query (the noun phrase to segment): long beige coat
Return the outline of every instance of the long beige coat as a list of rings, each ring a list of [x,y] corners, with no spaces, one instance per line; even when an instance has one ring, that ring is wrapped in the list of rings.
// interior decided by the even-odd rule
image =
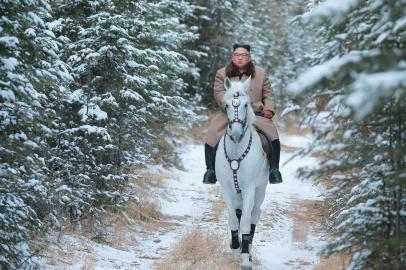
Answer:
[[[262,112],[262,110],[270,110],[275,112],[275,99],[271,84],[265,71],[261,68],[255,66],[255,77],[251,78],[249,90],[249,95],[254,112]],[[227,117],[222,108],[224,108],[223,99],[225,93],[224,80],[226,78],[225,71],[225,67],[217,71],[213,88],[215,99],[220,109],[210,123],[206,139],[206,143],[213,147],[217,144],[226,131],[227,123]],[[272,120],[261,116],[256,116],[256,121],[254,125],[259,129],[272,141],[279,138],[277,130]],[[232,81],[239,81],[239,76],[229,78]],[[240,81],[244,81],[249,78],[244,74]]]

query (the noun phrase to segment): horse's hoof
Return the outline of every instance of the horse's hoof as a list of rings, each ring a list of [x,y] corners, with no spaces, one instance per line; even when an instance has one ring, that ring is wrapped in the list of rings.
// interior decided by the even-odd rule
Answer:
[[[235,249],[231,249],[231,250],[233,256],[238,258],[239,256],[240,258],[241,253],[241,249],[239,248]]]
[[[241,256],[241,270],[252,270],[251,262],[249,260],[250,255],[247,253],[242,253]]]

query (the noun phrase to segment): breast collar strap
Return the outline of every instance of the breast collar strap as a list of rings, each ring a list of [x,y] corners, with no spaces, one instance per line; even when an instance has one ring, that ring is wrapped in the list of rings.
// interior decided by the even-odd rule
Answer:
[[[241,161],[243,160],[250,150],[252,143],[252,133],[251,131],[249,142],[247,147],[243,154],[237,159],[232,160],[227,154],[225,142],[226,142],[225,137],[224,139],[224,144],[223,142],[224,147],[224,151],[226,158],[230,165],[231,171],[232,169],[233,175],[234,185],[237,192],[237,193],[241,193],[241,191],[238,182],[237,173],[240,166]]]

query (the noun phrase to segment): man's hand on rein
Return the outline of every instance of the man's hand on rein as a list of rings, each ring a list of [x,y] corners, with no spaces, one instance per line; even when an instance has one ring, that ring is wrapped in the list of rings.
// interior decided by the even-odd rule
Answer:
[[[270,119],[272,119],[274,115],[274,113],[272,111],[268,110],[263,110],[262,115],[263,113],[263,117]]]

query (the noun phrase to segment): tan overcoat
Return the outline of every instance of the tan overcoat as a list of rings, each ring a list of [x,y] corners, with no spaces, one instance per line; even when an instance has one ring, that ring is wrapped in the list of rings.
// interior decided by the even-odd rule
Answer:
[[[219,110],[210,123],[206,139],[206,143],[213,147],[217,144],[226,131],[227,123],[227,117],[224,109],[223,98],[225,93],[224,80],[226,78],[225,71],[225,67],[217,70],[213,87],[215,100],[219,106]],[[275,112],[275,99],[271,84],[265,71],[259,67],[255,67],[255,77],[251,78],[249,90],[249,95],[254,112],[262,112],[262,110],[269,110]],[[256,116],[255,126],[260,130],[272,141],[279,138],[277,130],[272,120],[261,116]],[[249,77],[245,73],[240,80],[245,81]],[[239,76],[229,78],[232,81],[239,81]]]

